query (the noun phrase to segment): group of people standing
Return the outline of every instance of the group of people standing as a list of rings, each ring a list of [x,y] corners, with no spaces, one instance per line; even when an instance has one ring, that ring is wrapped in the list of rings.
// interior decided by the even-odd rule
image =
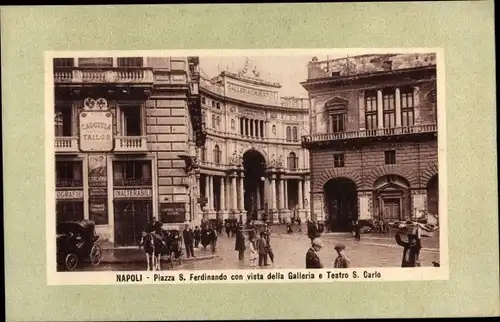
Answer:
[[[212,249],[212,253],[216,251],[217,241],[219,236],[216,225],[211,225],[203,224],[201,228],[197,226],[193,230],[190,224],[186,224],[184,229],[182,233],[184,244],[186,251],[186,258],[196,257],[194,253],[194,249],[199,247],[200,242],[204,249],[205,249],[210,245]]]
[[[267,224],[265,224],[262,230],[254,228],[249,230],[249,240],[248,242],[250,267],[256,267],[258,259],[258,267],[269,266],[268,257],[274,263],[274,254],[271,245],[271,237],[270,239],[271,232]],[[237,229],[235,246],[235,250],[238,251],[238,257],[240,261],[245,259],[244,255],[246,250],[246,242],[242,224]]]

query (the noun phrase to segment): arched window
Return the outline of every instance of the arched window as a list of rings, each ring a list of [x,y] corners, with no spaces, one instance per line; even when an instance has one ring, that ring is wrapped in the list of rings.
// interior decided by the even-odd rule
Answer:
[[[272,134],[276,135],[276,126],[274,125],[272,125]]]
[[[214,161],[216,164],[220,164],[221,162],[221,151],[218,145],[215,145],[213,152],[214,156]]]
[[[289,126],[287,126],[286,131],[286,139],[287,141],[291,141],[292,139],[291,127]]]
[[[298,159],[295,153],[294,152],[290,152],[288,158],[287,162],[288,164],[288,168],[291,169],[297,169],[298,163]]]
[[[294,126],[292,130],[292,138],[294,142],[297,142],[298,140],[298,130],[296,126]]]
[[[222,117],[218,116],[216,118],[216,124],[218,128],[221,124],[221,118]]]
[[[206,98],[204,97],[202,97],[202,104],[206,104]]]

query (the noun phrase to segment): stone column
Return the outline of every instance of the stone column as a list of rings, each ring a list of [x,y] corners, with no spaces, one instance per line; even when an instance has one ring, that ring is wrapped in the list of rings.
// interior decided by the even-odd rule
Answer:
[[[270,182],[271,188],[271,208],[272,210],[276,210],[277,209],[276,198],[276,178],[274,174],[273,174],[271,178],[271,184]]]
[[[302,188],[303,182],[304,181],[300,180],[298,182],[298,207],[299,211],[303,209],[303,192]]]
[[[307,205],[305,205],[306,211],[306,218],[310,218],[311,207],[312,203],[312,196],[310,192],[310,182],[309,178],[306,178],[304,182],[304,200],[307,200]]]
[[[366,125],[365,124],[365,93],[366,92],[362,91],[360,92],[359,93],[358,101],[359,117],[359,128],[360,130],[364,130]]]
[[[238,211],[238,201],[237,186],[237,182],[236,175],[233,175],[231,178],[231,191],[232,195],[231,200],[232,198],[231,207],[232,205],[232,210],[236,212]]]
[[[244,206],[244,175],[242,172],[240,175],[240,213],[242,222],[245,223],[246,221],[246,212]]]
[[[382,92],[383,91],[379,90],[377,92],[377,114],[378,124],[378,128],[381,129],[384,127],[383,116],[383,97]]]
[[[395,119],[396,123],[396,127],[401,127],[401,97],[400,90],[401,89],[397,88],[395,90],[395,109],[396,117]]]
[[[225,177],[221,177],[220,194],[220,209],[223,219],[227,219],[225,218],[226,210],[226,200],[225,196],[226,192],[225,181]]]
[[[215,210],[214,203],[214,198],[215,196],[214,191],[213,176],[209,176],[209,187],[210,191],[209,196],[210,194],[209,201],[209,209],[211,210]]]
[[[259,211],[261,207],[261,204],[260,189],[261,191],[260,186],[260,180],[257,185],[256,193],[257,207],[257,211]]]
[[[209,202],[210,196],[210,189],[209,176],[207,175],[206,174],[204,178],[205,184],[205,197],[207,202],[204,207],[204,210],[208,210],[210,207],[210,200]]]
[[[279,209],[281,210],[285,208],[284,201],[284,181],[283,179],[279,179]]]
[[[284,193],[283,191],[284,197],[284,209],[289,209],[288,203],[289,205],[288,190],[288,180],[283,180],[284,182]]]
[[[422,123],[421,121],[420,104],[420,91],[419,87],[414,87],[413,90],[413,94],[414,114],[414,121],[415,125],[418,125]]]

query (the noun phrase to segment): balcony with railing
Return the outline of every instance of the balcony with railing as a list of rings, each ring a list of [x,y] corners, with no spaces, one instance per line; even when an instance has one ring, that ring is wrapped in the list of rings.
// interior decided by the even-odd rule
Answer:
[[[428,134],[437,133],[437,124],[423,124],[421,125],[417,125],[402,127],[387,128],[371,129],[367,129],[355,131],[350,131],[331,133],[319,133],[303,136],[302,137],[302,146],[306,147],[318,143],[325,142],[344,141],[360,139],[398,137],[411,135]]]
[[[153,84],[153,72],[151,68],[108,68],[104,69],[88,68],[82,68],[77,67],[73,68],[54,68],[54,84],[84,84],[88,83],[93,84],[107,83],[130,84]]]
[[[78,151],[78,137],[74,136],[76,137],[70,136],[72,137],[55,137],[54,145],[56,154],[57,153],[77,153]]]
[[[239,133],[229,132],[217,130],[207,127],[205,132],[209,135],[229,139],[234,139],[240,141],[244,141],[254,143],[259,142],[272,144],[293,145],[300,145],[301,141],[295,141],[283,138],[264,137],[260,137],[247,135],[243,135]]]
[[[117,152],[148,152],[148,144],[146,136],[116,136],[115,139],[115,147],[114,151]]]

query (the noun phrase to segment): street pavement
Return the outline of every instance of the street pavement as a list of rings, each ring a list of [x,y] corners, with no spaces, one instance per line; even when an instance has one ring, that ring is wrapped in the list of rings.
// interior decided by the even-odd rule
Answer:
[[[326,269],[332,266],[337,255],[334,249],[335,244],[340,243],[346,245],[346,254],[350,260],[352,267],[400,267],[403,250],[395,241],[393,235],[369,234],[363,234],[361,242],[355,241],[349,233],[324,234],[321,238],[326,246],[319,253]],[[176,264],[174,269],[183,270],[208,270],[231,269],[244,269],[249,268],[248,249],[245,254],[245,260],[238,260],[238,253],[235,249],[235,237],[228,238],[225,234],[218,237],[217,249],[214,255],[210,249],[205,250],[201,249],[196,250],[196,255],[204,260],[183,261],[182,265]],[[305,255],[310,245],[310,241],[305,234],[294,233],[290,235],[279,233],[271,234],[271,243],[276,261],[266,268],[283,269],[305,269]],[[86,271],[124,271],[145,270],[146,266],[144,262],[137,261],[126,263],[101,263],[98,267],[85,266],[80,269]],[[439,261],[439,240],[435,238],[424,238],[420,257],[422,266],[432,266],[432,261]],[[163,260],[162,270],[170,270],[173,268]]]

